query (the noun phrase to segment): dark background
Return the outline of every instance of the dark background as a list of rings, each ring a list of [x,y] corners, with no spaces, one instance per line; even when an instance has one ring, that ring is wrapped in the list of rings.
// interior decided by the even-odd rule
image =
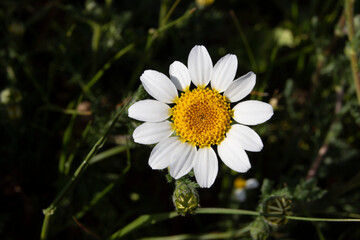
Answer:
[[[259,153],[248,153],[252,166],[247,174],[234,173],[219,161],[219,173],[214,185],[209,189],[199,189],[201,207],[219,207],[255,210],[262,202],[260,189],[249,190],[246,202],[240,203],[233,198],[233,180],[240,176],[244,178],[268,179],[273,182],[272,191],[287,188],[294,199],[294,215],[344,218],[359,217],[360,157],[360,113],[346,48],[348,41],[342,1],[282,1],[278,0],[266,1],[216,1],[210,6],[200,8],[192,1],[180,1],[166,22],[161,21],[175,1],[110,1],[23,1],[1,0],[0,8],[0,91],[12,89],[13,99],[0,104],[0,239],[39,239],[43,218],[42,209],[48,207],[95,143],[105,132],[109,124],[128,96],[133,96],[140,83],[139,77],[145,69],[154,69],[168,75],[168,67],[175,59],[186,64],[188,54],[194,45],[201,44],[206,46],[214,63],[226,53],[236,54],[239,62],[237,78],[251,70],[257,74],[257,85],[249,98],[270,102],[274,108],[274,115],[267,123],[253,127],[264,141],[264,149]],[[49,239],[106,239],[113,233],[141,215],[174,211],[171,196],[175,185],[167,182],[164,172],[151,170],[147,163],[151,147],[131,143],[131,132],[140,123],[127,118],[126,112],[117,123],[102,151],[117,148],[117,153],[90,164],[71,193],[67,195],[51,219],[49,231]],[[199,235],[239,230],[253,221],[252,217],[225,215],[197,215],[176,218],[130,233],[125,239],[183,234],[194,234],[182,239],[196,239]],[[290,221],[287,225],[271,231],[269,239],[360,239],[359,223],[319,223]],[[317,184],[303,184],[315,159],[320,162],[313,179]],[[358,44],[360,23],[358,1],[355,6],[355,44]],[[181,17],[192,8],[197,9],[164,30],[164,26]],[[99,72],[103,73],[91,87],[85,87]],[[128,46],[130,50],[120,57],[113,59],[116,54]],[[318,153],[321,147],[326,150],[324,155]],[[241,238],[251,239],[247,232]],[[147,98],[145,93],[138,98]]]

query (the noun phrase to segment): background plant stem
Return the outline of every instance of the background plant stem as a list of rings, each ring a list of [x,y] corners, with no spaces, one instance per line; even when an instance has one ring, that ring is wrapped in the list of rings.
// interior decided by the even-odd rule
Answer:
[[[354,46],[354,41],[353,41],[355,33],[354,26],[354,18],[353,14],[354,10],[354,6],[355,0],[345,0],[345,5],[346,21],[349,44],[348,54],[351,65],[352,73],[353,78],[356,89],[357,96],[359,104],[360,104],[360,80],[358,70],[358,66],[357,55],[356,50]]]
[[[102,147],[106,141],[109,135],[115,124],[123,112],[127,105],[130,99],[127,99],[122,109],[118,112],[104,136],[99,139],[95,144],[86,157],[77,169],[71,178],[56,197],[49,207],[43,210],[44,216],[45,214],[40,239],[43,240],[47,239],[48,236],[49,224],[51,216],[53,215],[61,202],[64,198],[69,192],[76,184],[80,177],[84,172],[88,165],[90,161],[97,153]]]
[[[263,214],[263,213],[256,211],[240,209],[220,208],[199,208],[196,212],[196,214],[226,214],[237,215],[260,216],[277,216],[280,218],[286,218],[292,220],[302,221],[321,222],[360,222],[360,219],[353,218],[355,219],[348,218],[344,219],[324,218],[304,217],[296,216],[272,215]],[[109,240],[113,240],[121,238],[124,236],[137,229],[143,228],[150,225],[153,225],[162,221],[171,219],[175,217],[180,216],[175,212],[165,212],[167,213],[148,214],[142,215],[124,227],[118,230],[110,236]]]

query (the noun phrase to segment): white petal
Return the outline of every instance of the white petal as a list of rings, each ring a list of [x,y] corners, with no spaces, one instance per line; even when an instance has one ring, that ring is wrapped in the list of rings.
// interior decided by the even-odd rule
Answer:
[[[240,144],[241,142],[241,147],[245,150],[255,152],[259,152],[263,148],[263,144],[261,139],[257,133],[255,131],[248,127],[243,125],[237,124],[235,124],[231,126],[231,128],[226,135],[227,135],[228,138],[236,139]]]
[[[140,79],[146,91],[153,97],[161,102],[172,103],[175,101],[178,96],[178,94],[175,86],[167,76],[157,71],[153,70],[146,70],[140,77]]]
[[[188,59],[188,67],[192,81],[197,87],[204,87],[208,84],[210,80],[212,75],[213,67],[212,61],[209,54],[207,50],[204,46],[200,46],[198,45],[194,47],[193,47],[189,54]]]
[[[150,122],[146,122],[142,124],[135,129],[133,133],[133,137],[135,142],[143,144],[153,144],[157,143],[162,140],[169,137],[173,132],[174,131],[170,121],[165,121],[161,122],[158,122],[154,123]]]
[[[240,202],[244,202],[246,199],[246,191],[242,188],[240,189],[236,189],[234,193],[235,195],[236,200],[238,200]]]
[[[140,121],[159,122],[165,120],[171,115],[171,111],[170,107],[166,104],[158,101],[156,100],[146,99],[148,100],[142,100],[135,103],[131,106],[129,107],[128,112],[128,116],[132,118]]]
[[[183,91],[186,89],[188,89],[190,87],[191,79],[190,74],[188,69],[183,63],[176,61],[170,65],[169,70],[170,78],[178,90]]]
[[[149,160],[149,164],[152,169],[163,169],[169,166],[171,162],[171,154],[175,151],[181,146],[181,142],[178,137],[170,137],[159,142],[153,149],[150,155]]]
[[[235,102],[239,101],[245,97],[251,92],[255,85],[256,81],[256,75],[252,72],[250,72],[245,75],[242,76],[231,83],[224,93],[225,96],[229,98],[230,102]]]
[[[229,85],[231,84],[235,77],[237,69],[238,63],[237,58],[235,55],[229,54],[222,58],[215,64],[211,81],[211,87],[216,90],[220,92],[222,92],[228,89]]]
[[[234,117],[233,117],[237,122],[248,125],[256,125],[264,122],[270,119],[273,114],[273,109],[271,105],[270,104],[259,101],[253,100],[250,100],[242,102],[239,103],[233,108],[234,112]]]
[[[172,156],[170,167],[170,174],[173,178],[178,179],[182,177],[188,173],[193,168],[194,158],[194,157],[196,153],[196,147],[191,145],[191,144],[185,142],[181,144],[181,147],[178,147]]]
[[[194,172],[196,180],[200,187],[205,188],[209,188],[214,182],[216,178],[218,171],[218,162],[216,154],[212,148],[210,147],[206,147],[202,148],[199,148],[195,156],[194,165]]]
[[[251,178],[247,180],[246,179],[246,183],[245,188],[248,189],[253,189],[259,187],[259,183],[257,179],[253,178]]]
[[[245,172],[249,170],[251,166],[247,155],[238,142],[233,140],[226,137],[221,143],[221,144],[217,146],[218,153],[223,162],[230,168],[235,171],[240,172]]]

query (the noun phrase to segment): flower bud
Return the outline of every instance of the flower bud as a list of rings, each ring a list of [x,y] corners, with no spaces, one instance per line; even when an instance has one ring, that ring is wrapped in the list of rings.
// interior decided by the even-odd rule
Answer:
[[[22,95],[21,95],[20,91],[14,88],[7,88],[2,91],[1,91],[0,95],[0,99],[2,103],[6,105],[19,103],[22,99]]]
[[[264,213],[266,221],[271,225],[275,227],[281,226],[286,224],[288,221],[288,219],[284,217],[292,214],[292,201],[289,197],[283,196],[272,196],[266,200],[263,205],[263,213]],[[273,216],[266,216],[267,215],[275,215]],[[277,215],[279,216],[274,216]]]
[[[195,184],[187,183],[177,180],[176,185],[173,195],[173,202],[177,212],[181,215],[184,216],[190,213],[190,214],[194,214],[196,209],[200,206],[199,203],[199,196],[196,187],[193,185]]]
[[[200,9],[202,9],[213,4],[215,0],[197,0],[195,1],[197,5]]]

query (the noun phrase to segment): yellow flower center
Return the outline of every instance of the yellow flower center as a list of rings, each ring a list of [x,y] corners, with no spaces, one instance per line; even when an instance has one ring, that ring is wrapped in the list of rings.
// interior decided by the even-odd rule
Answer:
[[[246,184],[246,180],[243,179],[239,177],[235,179],[234,182],[234,187],[237,189],[241,189],[245,188]]]
[[[217,92],[208,88],[196,88],[196,89],[182,93],[180,98],[177,100],[176,104],[172,109],[172,118],[176,134],[182,138],[183,140],[191,143],[201,148],[213,145],[218,145],[225,137],[225,133],[230,129],[231,117],[233,116],[233,112],[230,108],[230,103],[225,96],[223,96]]]

